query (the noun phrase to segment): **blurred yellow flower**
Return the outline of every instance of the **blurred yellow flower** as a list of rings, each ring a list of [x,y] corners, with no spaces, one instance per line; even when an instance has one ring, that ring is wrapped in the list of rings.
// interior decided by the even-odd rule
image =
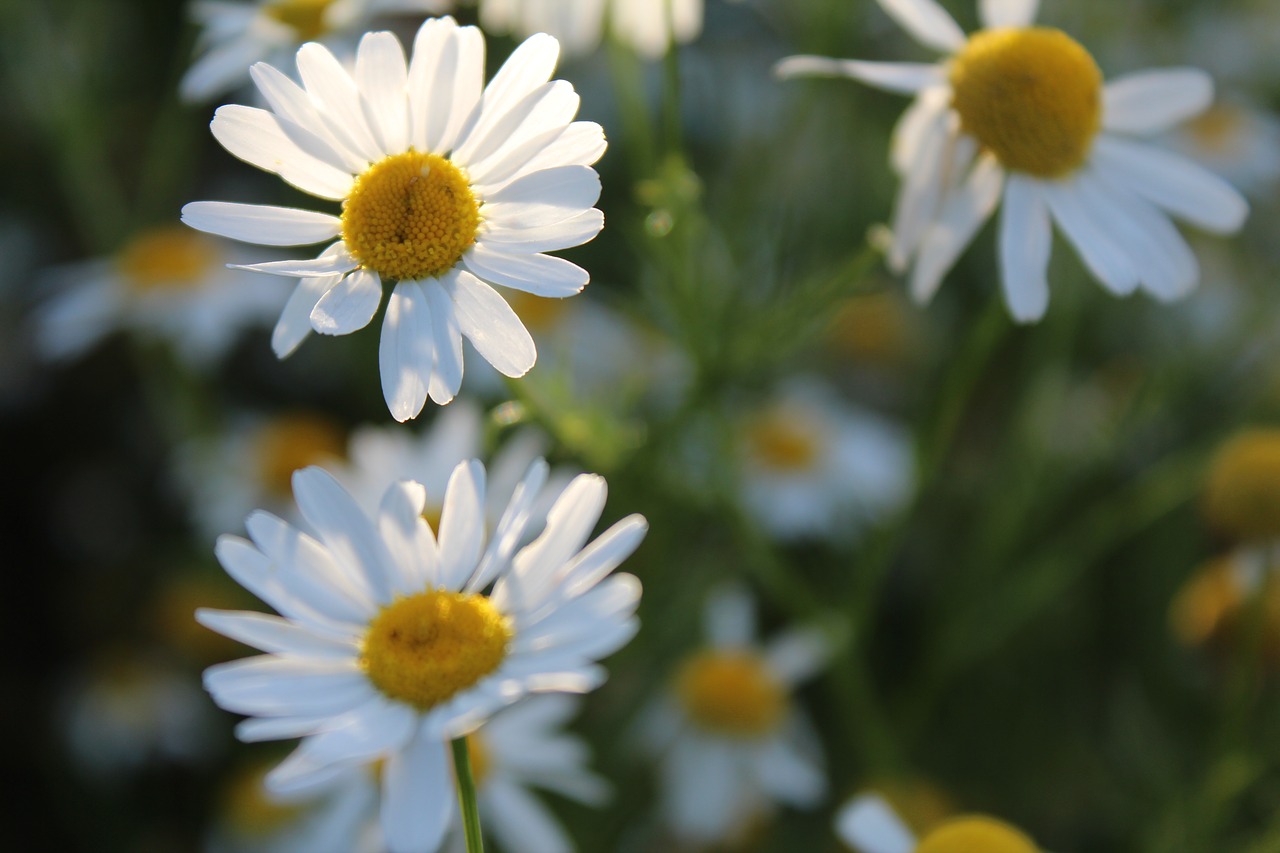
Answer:
[[[1211,463],[1204,492],[1203,507],[1206,518],[1215,530],[1238,541],[1262,541],[1280,537],[1280,430],[1258,428],[1239,433],[1221,447]]]

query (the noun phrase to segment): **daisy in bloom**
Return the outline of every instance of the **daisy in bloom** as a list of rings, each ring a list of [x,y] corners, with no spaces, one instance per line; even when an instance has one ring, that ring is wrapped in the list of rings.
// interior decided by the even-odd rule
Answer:
[[[191,16],[201,29],[196,49],[200,55],[180,82],[180,93],[184,100],[196,102],[239,88],[249,82],[246,69],[256,61],[283,62],[303,42],[318,41],[340,48],[353,44],[356,37],[369,28],[373,19],[381,16],[399,14],[426,16],[447,10],[450,4],[441,0],[250,0],[246,3],[227,0],[197,0],[191,7]]]
[[[665,54],[673,43],[689,43],[701,33],[703,21],[703,0],[478,0],[481,25],[494,32],[513,32],[523,36],[541,32],[550,33],[562,42],[567,54],[579,56],[593,52],[601,42],[607,17],[613,35],[646,58],[657,58]]]
[[[977,815],[960,816],[945,821],[920,838],[916,837],[885,800],[875,795],[863,795],[853,799],[841,809],[836,818],[836,830],[841,839],[859,853],[1041,853],[1041,849],[1029,836],[1008,824],[993,818]]]
[[[125,330],[169,342],[184,359],[195,367],[208,365],[228,349],[240,331],[250,325],[266,325],[285,303],[288,290],[253,282],[227,268],[227,263],[253,261],[231,244],[173,226],[141,231],[112,257],[70,265],[47,273],[47,281],[52,293],[35,316],[36,344],[46,357],[56,360],[78,357],[112,331]]]
[[[914,471],[906,433],[888,421],[840,400],[830,388],[810,380],[796,379],[783,386],[771,400],[741,421],[739,453],[744,503],[755,518],[774,535],[782,539],[821,536],[836,538],[852,536],[901,505],[910,493]]]
[[[608,575],[636,548],[647,530],[644,518],[630,515],[586,546],[605,504],[604,479],[582,474],[567,487],[549,513],[543,533],[529,545],[519,547],[533,502],[548,472],[543,461],[530,467],[486,547],[484,540],[485,469],[476,461],[459,464],[446,489],[438,539],[422,516],[427,496],[421,484],[403,480],[388,489],[376,515],[366,515],[331,475],[315,466],[295,473],[292,481],[300,512],[314,536],[262,511],[248,516],[249,540],[223,535],[215,550],[229,574],[283,615],[200,609],[196,618],[207,627],[263,650],[267,654],[208,668],[204,684],[222,708],[250,717],[236,728],[242,741],[304,738],[296,750],[266,776],[269,789],[286,794],[329,782],[353,768],[380,763],[380,823],[392,853],[435,850],[449,825],[453,802],[448,742],[473,732],[497,711],[533,692],[586,692],[602,682],[605,672],[595,661],[627,643],[637,630],[638,580],[627,574]]]
[[[818,670],[828,657],[828,645],[815,631],[795,630],[782,634],[761,648],[755,640],[754,604],[747,592],[734,587],[719,589],[708,601],[704,618],[709,646],[687,658],[678,670],[670,694],[649,709],[642,723],[643,735],[650,748],[663,752],[663,813],[674,834],[695,843],[725,840],[770,810],[774,801],[804,808],[815,806],[825,794],[826,783],[821,767],[820,752],[807,723],[791,701],[791,690]]]
[[[1061,30],[1032,25],[1039,0],[984,0],[978,5],[984,28],[968,37],[936,0],[878,0],[882,8],[924,45],[947,55],[937,64],[883,63],[802,56],[785,59],[777,69],[782,76],[843,75],[916,98],[896,129],[891,162],[904,181],[893,220],[888,262],[897,273],[910,271],[910,291],[918,302],[928,302],[951,266],[997,207],[1003,204],[998,240],[1004,298],[1013,317],[1022,323],[1040,319],[1047,308],[1051,223],[1056,223],[1094,277],[1116,295],[1128,295],[1140,287],[1160,300],[1172,300],[1188,294],[1200,277],[1196,258],[1171,221],[1171,216],[1210,232],[1231,233],[1240,228],[1249,210],[1244,198],[1222,179],[1178,155],[1132,138],[1163,132],[1207,109],[1213,98],[1212,80],[1202,71],[1183,67],[1132,74],[1106,83],[1089,52]]]
[[[592,165],[606,149],[600,125],[573,121],[579,100],[569,82],[548,81],[558,57],[558,43],[542,34],[526,40],[484,87],[484,43],[480,31],[445,18],[428,20],[419,30],[408,66],[397,38],[386,32],[366,34],[359,44],[353,77],[322,45],[307,43],[296,54],[302,87],[274,67],[259,63],[250,71],[270,110],[234,105],[219,107],[211,126],[214,136],[233,154],[319,197],[342,203],[340,215],[302,209],[220,202],[192,202],[183,208],[183,221],[194,228],[249,242],[283,246],[328,243],[316,258],[245,266],[252,270],[302,279],[276,326],[276,354],[285,355],[312,329],[325,334],[348,334],[369,324],[382,301],[383,281],[394,281],[382,327],[379,356],[383,393],[393,416],[401,422],[419,414],[428,396],[441,405],[453,400],[462,382],[463,337],[504,376],[521,377],[537,360],[533,339],[493,284],[544,296],[565,297],[578,293],[590,279],[585,269],[543,253],[589,242],[603,227],[603,214],[593,207],[601,187]]]

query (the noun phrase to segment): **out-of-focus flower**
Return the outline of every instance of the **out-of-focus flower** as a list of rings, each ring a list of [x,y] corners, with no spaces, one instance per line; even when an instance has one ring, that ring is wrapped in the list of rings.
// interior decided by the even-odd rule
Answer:
[[[173,225],[140,232],[113,257],[52,269],[45,275],[52,292],[36,315],[36,343],[47,358],[64,359],[78,356],[108,334],[121,329],[165,341],[194,366],[205,366],[224,353],[244,327],[268,324],[287,300],[287,290],[226,268],[228,263],[260,260],[229,244]]]
[[[1171,139],[1174,149],[1204,164],[1246,193],[1257,198],[1264,198],[1274,191],[1280,179],[1280,120],[1273,114],[1238,101],[1220,101],[1198,116],[1180,126]]]
[[[1096,279],[1116,295],[1129,295],[1140,287],[1161,301],[1186,296],[1200,277],[1195,256],[1171,221],[1171,216],[1208,231],[1230,234],[1241,226],[1249,210],[1245,199],[1226,182],[1183,157],[1131,139],[1163,132],[1204,111],[1213,99],[1212,79],[1197,69],[1175,68],[1130,74],[1104,85],[1102,73],[1086,49],[1060,30],[1033,26],[1038,0],[984,0],[979,7],[984,28],[968,37],[936,0],[879,0],[881,6],[921,43],[948,56],[937,64],[884,63],[802,56],[788,58],[777,67],[781,76],[840,75],[916,97],[895,131],[891,162],[904,181],[893,220],[889,264],[896,272],[910,271],[910,291],[917,301],[928,302],[956,260],[998,206],[1003,205],[998,244],[1004,296],[1012,316],[1021,323],[1041,319],[1049,301],[1047,271],[1055,222]]]
[[[191,16],[201,29],[197,47],[198,57],[181,81],[180,93],[186,101],[201,101],[239,88],[249,83],[249,67],[259,61],[282,63],[304,42],[318,41],[340,52],[352,48],[356,38],[371,26],[375,18],[399,14],[424,16],[448,11],[453,4],[447,0],[251,0],[245,3],[226,0],[197,0],[191,7]]]
[[[835,307],[826,336],[827,347],[834,353],[852,359],[858,364],[886,367],[899,366],[912,352],[916,344],[915,330],[903,300],[895,293],[884,291],[847,298]]]
[[[1241,432],[1226,442],[1218,451],[1212,461],[1207,475],[1203,499],[1203,509],[1208,522],[1218,532],[1239,542],[1264,543],[1280,539],[1280,430],[1256,428]]]
[[[353,78],[327,49],[311,42],[297,51],[297,64],[305,89],[271,66],[259,62],[251,72],[271,111],[236,105],[220,107],[210,128],[228,151],[318,197],[342,202],[341,216],[292,208],[199,201],[184,206],[183,221],[195,228],[249,242],[287,246],[333,241],[316,259],[249,265],[244,268],[302,279],[279,321],[273,343],[278,355],[286,355],[313,329],[325,334],[348,334],[366,326],[380,307],[384,280],[396,281],[383,321],[379,359],[383,393],[393,416],[401,422],[419,414],[428,396],[441,405],[453,400],[462,382],[463,337],[504,376],[522,377],[537,360],[533,339],[502,296],[487,282],[544,296],[565,297],[579,293],[589,280],[588,272],[567,261],[543,253],[586,243],[603,228],[603,213],[593,207],[601,187],[592,165],[606,149],[603,131],[596,123],[573,121],[579,100],[569,82],[549,80],[560,51],[554,38],[539,34],[522,43],[483,90],[484,42],[479,30],[444,18],[428,20],[419,30],[408,67],[399,41],[390,33],[368,33],[360,42]]]
[[[205,702],[194,679],[158,656],[135,650],[114,650],[103,655],[68,677],[60,706],[62,727],[70,753],[76,765],[88,775],[108,780],[156,761],[194,763],[214,755],[221,746],[223,734]]]
[[[204,683],[220,707],[251,717],[236,727],[243,741],[303,738],[301,745],[266,777],[268,786],[276,792],[299,791],[329,780],[352,767],[381,761],[381,825],[394,853],[435,849],[448,828],[453,805],[446,741],[471,733],[500,709],[533,692],[586,692],[604,680],[604,670],[595,662],[629,641],[637,629],[638,580],[627,574],[608,575],[636,548],[647,529],[643,517],[627,517],[584,547],[603,510],[606,488],[601,477],[581,474],[563,491],[539,539],[518,549],[534,499],[547,475],[545,462],[533,465],[485,548],[484,469],[477,461],[457,466],[446,491],[438,539],[423,518],[427,495],[422,485],[404,480],[388,490],[375,517],[366,516],[332,476],[317,467],[297,472],[292,480],[300,511],[318,539],[264,512],[252,513],[246,523],[251,541],[227,535],[219,539],[216,555],[231,575],[285,616],[201,609],[196,617],[207,626],[268,653],[207,669]]]
[[[567,55],[580,56],[594,51],[602,40],[607,20],[612,35],[647,58],[656,58],[665,54],[673,43],[681,44],[693,41],[702,31],[704,0],[478,0],[481,25],[487,30],[495,32],[511,32],[521,37],[544,31],[561,40]]]
[[[839,837],[859,853],[1040,853],[1040,849],[1029,836],[1003,821],[980,815],[961,816],[950,819],[918,838],[882,797],[871,794],[858,796],[842,807],[836,818],[836,830]]]
[[[828,658],[828,644],[814,630],[789,630],[763,646],[757,644],[753,601],[745,591],[733,587],[717,590],[706,605],[705,622],[709,646],[687,658],[677,672],[670,693],[647,710],[642,721],[643,737],[649,747],[662,753],[662,805],[664,818],[676,836],[697,842],[727,840],[769,811],[775,801],[802,808],[814,807],[826,792],[818,745],[790,695],[797,685],[813,675]]]
[[[906,432],[879,416],[862,410],[839,399],[832,390],[814,381],[793,379],[779,389],[775,397],[741,421],[740,451],[743,499],[754,517],[775,536],[787,538],[820,536],[848,540],[904,502],[912,488],[913,466]]]
[[[346,436],[342,427],[328,417],[308,411],[291,411],[269,416],[246,416],[234,422],[220,435],[190,442],[180,450],[174,469],[190,505],[191,516],[200,532],[212,538],[229,528],[237,527],[248,512],[259,506],[293,520],[291,477],[295,471],[310,465],[332,465],[344,457],[346,450]]]

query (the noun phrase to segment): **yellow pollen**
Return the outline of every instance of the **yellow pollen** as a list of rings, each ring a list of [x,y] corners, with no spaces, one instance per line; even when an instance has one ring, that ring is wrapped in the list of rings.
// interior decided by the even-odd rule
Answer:
[[[216,264],[216,253],[209,240],[200,234],[184,227],[164,227],[145,231],[138,235],[119,252],[116,263],[121,274],[134,290],[144,292],[187,289],[199,284]]]
[[[365,267],[390,280],[415,279],[439,276],[454,266],[475,240],[480,221],[479,205],[463,172],[446,158],[413,150],[384,158],[359,176],[343,206],[342,235],[349,252]]]
[[[268,764],[239,770],[231,779],[223,795],[223,813],[228,823],[236,834],[249,838],[262,838],[285,828],[304,813],[306,807],[299,803],[285,803],[272,798],[265,786],[265,776],[269,768]]]
[[[747,439],[753,455],[766,467],[780,471],[795,472],[807,470],[817,462],[821,445],[821,437],[812,425],[785,407],[776,407],[757,418],[748,428]]]
[[[1008,169],[1046,178],[1060,177],[1079,167],[1086,158],[1093,139],[1100,127],[1102,75],[1090,54],[1077,42],[1057,29],[1035,27],[1020,29],[992,29],[975,33],[951,63],[950,74],[954,108],[960,116],[962,128],[976,139]]]
[[[411,704],[424,712],[472,686],[497,668],[506,655],[507,645],[512,635],[506,618],[482,595],[454,593],[434,590],[399,599],[384,608],[372,622],[364,639],[362,664],[374,685],[391,698]]]
[[[328,29],[325,18],[328,7],[336,0],[275,0],[265,6],[264,11],[268,16],[293,29],[300,41],[312,41],[325,34]]]
[[[1280,429],[1256,429],[1241,433],[1222,446],[1210,466],[1204,496],[1204,511],[1209,522],[1223,534],[1241,540],[1260,540],[1280,537]]]
[[[927,835],[917,846],[914,853],[1038,853],[1038,848],[1028,836],[1011,826],[995,819],[979,816],[968,816],[949,821]]]
[[[296,470],[331,459],[343,458],[345,449],[344,434],[337,424],[321,417],[300,413],[277,417],[262,426],[254,437],[254,456],[259,470],[259,480],[270,493],[279,496],[288,496],[291,492],[291,477]]]
[[[676,693],[691,720],[702,728],[715,732],[737,736],[761,736],[775,729],[782,719],[787,708],[787,698],[784,688],[757,656],[742,652],[708,652],[698,654],[684,664],[676,676]]]

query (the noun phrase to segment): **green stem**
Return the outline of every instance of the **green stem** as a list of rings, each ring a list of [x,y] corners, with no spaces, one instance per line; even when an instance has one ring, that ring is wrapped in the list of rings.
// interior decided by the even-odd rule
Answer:
[[[483,853],[483,842],[474,780],[472,772],[467,739],[463,737],[454,739],[451,743],[464,828],[467,853]]]

